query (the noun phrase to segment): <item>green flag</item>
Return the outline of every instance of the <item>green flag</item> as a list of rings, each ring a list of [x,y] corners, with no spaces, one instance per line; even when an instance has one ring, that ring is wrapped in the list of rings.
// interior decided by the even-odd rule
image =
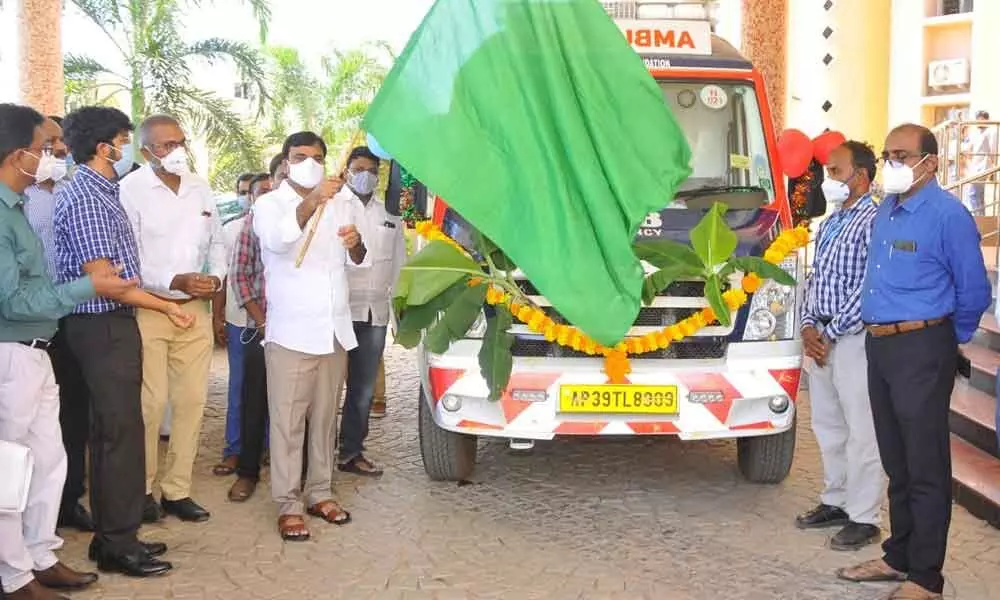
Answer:
[[[668,205],[677,186],[689,175],[690,150],[656,83],[597,0],[437,0],[397,61],[365,117],[365,127],[393,157],[509,255],[538,289],[568,321],[607,346],[621,340],[638,315],[644,273],[630,246],[645,216]]]

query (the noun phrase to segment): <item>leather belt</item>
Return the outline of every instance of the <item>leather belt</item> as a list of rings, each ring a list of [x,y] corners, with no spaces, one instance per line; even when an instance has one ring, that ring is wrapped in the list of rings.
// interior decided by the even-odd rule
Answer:
[[[53,341],[51,340],[39,338],[34,339],[29,341],[22,341],[16,342],[22,345],[35,349],[47,350],[53,346]]]
[[[886,324],[870,324],[865,326],[868,333],[875,337],[883,337],[915,331],[942,324],[946,321],[946,317],[926,320],[910,321]]]

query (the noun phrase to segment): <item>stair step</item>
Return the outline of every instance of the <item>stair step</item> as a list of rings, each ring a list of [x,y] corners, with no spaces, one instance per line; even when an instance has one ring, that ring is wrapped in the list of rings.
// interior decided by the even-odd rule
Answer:
[[[952,464],[952,473],[955,501],[976,516],[987,521],[995,526],[1000,527],[1000,459],[983,452],[953,434],[951,440]]]
[[[980,328],[992,334],[1000,334],[1000,325],[992,311],[991,311],[984,314],[981,320]]]
[[[990,377],[994,377],[1000,369],[1000,353],[978,344],[966,344],[961,346],[962,351],[972,364],[973,369],[981,372]]]
[[[996,413],[997,401],[994,395],[985,393],[971,386],[967,380],[959,378],[956,382],[951,399],[951,412],[949,418],[950,428],[953,433],[983,451],[996,456],[998,452],[996,429]]]

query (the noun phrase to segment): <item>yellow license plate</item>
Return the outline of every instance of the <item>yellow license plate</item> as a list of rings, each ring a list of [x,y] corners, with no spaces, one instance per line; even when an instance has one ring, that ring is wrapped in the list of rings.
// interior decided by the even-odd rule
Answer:
[[[564,385],[560,387],[559,412],[585,414],[639,414],[670,415],[679,413],[677,386],[620,385],[602,384],[592,385]]]

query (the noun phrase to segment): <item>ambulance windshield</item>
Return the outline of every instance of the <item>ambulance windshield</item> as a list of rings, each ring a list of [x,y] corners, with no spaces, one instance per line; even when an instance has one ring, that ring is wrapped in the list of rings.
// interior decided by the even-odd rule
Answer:
[[[758,188],[766,192],[767,202],[773,201],[774,190],[761,115],[754,90],[750,85],[730,82],[676,81],[659,81],[665,98],[686,136],[692,151],[691,164],[692,174],[680,187],[675,202],[671,203],[671,208],[685,208],[684,193],[712,189],[719,190],[729,188]]]

